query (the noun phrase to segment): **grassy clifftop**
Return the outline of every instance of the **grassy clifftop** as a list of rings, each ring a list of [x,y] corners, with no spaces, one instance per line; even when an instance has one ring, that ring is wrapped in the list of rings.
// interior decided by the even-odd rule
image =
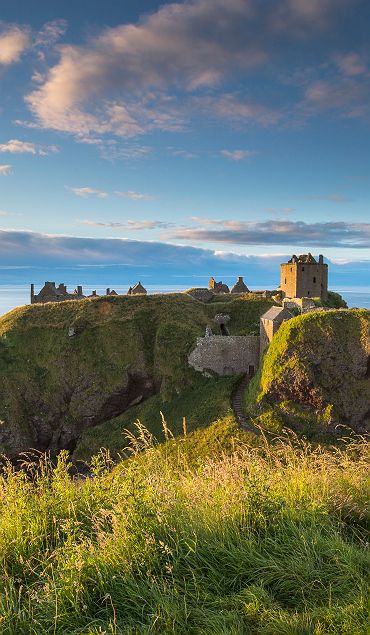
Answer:
[[[94,479],[73,482],[63,452],[54,471],[46,460],[30,469],[32,478],[9,467],[0,476],[0,632],[15,635],[100,635],[105,634],[180,635],[366,635],[368,623],[369,562],[367,544],[368,461],[366,443],[352,442],[345,451],[284,442],[258,447],[228,419],[183,437],[154,447],[149,442],[141,453],[111,469],[103,456],[93,459]]]
[[[205,305],[184,294],[172,294],[142,297],[110,297],[22,307],[0,317],[0,451],[13,454],[33,447],[54,450],[64,448],[73,449],[82,432],[101,423],[111,421],[135,405],[154,395],[158,396],[158,411],[162,403],[175,401],[189,386],[196,385],[200,377],[188,366],[187,357],[196,340],[216,313],[227,311],[231,315],[230,330],[234,333],[253,332],[257,327],[260,315],[272,304],[268,301],[241,296],[223,303]],[[205,385],[204,394],[208,399],[208,389]]]
[[[317,431],[333,433],[338,424],[346,425],[361,433],[370,427],[370,312],[364,309],[321,312],[303,315],[284,323],[274,338],[266,353],[259,373],[250,386],[247,395],[247,407],[257,423],[267,427],[277,429],[285,424],[306,433]]]

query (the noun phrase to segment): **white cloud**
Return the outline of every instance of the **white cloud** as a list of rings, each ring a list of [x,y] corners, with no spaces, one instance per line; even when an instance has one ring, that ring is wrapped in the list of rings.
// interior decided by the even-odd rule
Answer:
[[[234,161],[238,162],[256,155],[256,152],[254,151],[237,149],[232,151],[224,149],[220,151],[221,155],[233,161]]]
[[[337,204],[342,204],[346,203],[351,202],[352,199],[340,194],[333,194],[329,195],[315,196],[311,196],[305,197],[309,200],[313,200],[326,201],[333,202]]]
[[[90,196],[95,196],[99,198],[107,198],[109,194],[105,191],[86,186],[87,187],[68,187],[68,189],[74,193],[77,196],[84,198],[86,198]]]
[[[4,217],[5,216],[13,216],[11,217],[18,216],[22,216],[23,214],[11,212],[3,210],[0,210],[0,216]]]
[[[364,59],[357,53],[352,52],[350,53],[337,55],[335,58],[335,61],[338,67],[343,74],[349,76],[355,76],[364,74],[368,72],[368,65]]]
[[[11,173],[11,168],[12,166],[8,164],[0,164],[0,175],[10,175]]]
[[[0,145],[0,153],[26,154],[30,154],[34,155],[38,154],[44,156],[49,154],[58,152],[57,146],[53,145],[49,146],[45,146],[29,142],[27,142],[15,139],[11,139],[6,143]]]
[[[262,127],[265,127],[276,124],[282,119],[283,114],[278,108],[250,100],[231,93],[226,93],[216,96],[204,96],[193,98],[193,105],[200,110],[207,117],[211,116],[216,118],[220,118],[234,122],[244,124],[257,124]]]
[[[171,155],[176,157],[180,157],[185,159],[190,160],[197,158],[197,154],[196,153],[181,149],[175,149],[171,147],[167,149],[169,150]]]
[[[105,29],[82,46],[66,45],[60,47],[60,61],[50,69],[44,83],[27,96],[27,101],[38,122],[44,127],[85,135],[94,130],[98,134],[112,133],[128,137],[138,135],[150,129],[177,130],[186,126],[186,115],[182,106],[183,99],[178,104],[169,91],[181,91],[186,95],[199,90],[218,87],[224,79],[237,71],[245,72],[257,69],[269,59],[276,23],[276,3],[270,0],[263,7],[250,0],[189,0],[182,3],[165,4],[152,14],[142,17],[137,24],[126,24]],[[314,1],[314,5],[302,1],[282,0],[283,17],[287,24],[280,27],[288,38],[295,37],[294,24],[298,21],[309,33],[315,30],[321,18],[333,13],[335,8],[333,0]],[[252,103],[237,104],[226,98],[218,106],[220,115],[247,118],[267,124],[276,122],[280,115],[272,108]]]
[[[62,19],[56,19],[49,22],[45,23],[38,33],[36,34],[34,42],[34,48],[49,48],[53,46],[65,33],[67,29],[68,24],[66,20]]]
[[[89,134],[83,135],[78,134],[76,137],[77,142],[89,145],[95,146],[98,150],[101,157],[107,160],[113,160],[118,159],[132,162],[134,161],[148,158],[152,152],[152,148],[148,146],[132,145],[124,145],[116,139],[103,138],[99,137],[95,137]]]
[[[207,242],[218,244],[225,243],[244,245],[287,245],[292,246],[302,245],[320,247],[364,248],[368,249],[370,245],[370,223],[351,223],[339,221],[327,222],[306,223],[302,221],[278,220],[267,220],[263,222],[252,221],[199,219],[195,218],[201,226],[193,227],[178,228],[166,234],[165,238],[171,240],[185,240]]]
[[[118,191],[113,192],[118,196],[120,197],[127,198],[134,201],[146,200],[150,200],[153,198],[149,195],[144,193],[133,191],[128,191],[124,192]]]
[[[353,75],[343,76],[339,74],[318,79],[307,86],[304,95],[302,102],[297,106],[297,114],[301,113],[306,120],[308,116],[319,115],[325,111],[337,113],[340,117],[353,118],[368,117],[370,112],[369,106],[370,90],[369,91],[370,84],[361,77]]]
[[[23,52],[27,49],[30,44],[30,36],[29,29],[16,26],[9,26],[0,31],[0,65],[9,65],[13,63],[18,62]]]
[[[171,223],[164,222],[155,220],[128,220],[124,222],[102,222],[90,220],[82,220],[78,222],[81,224],[91,226],[104,228],[121,229],[132,231],[151,230],[160,228],[162,229],[172,227]]]

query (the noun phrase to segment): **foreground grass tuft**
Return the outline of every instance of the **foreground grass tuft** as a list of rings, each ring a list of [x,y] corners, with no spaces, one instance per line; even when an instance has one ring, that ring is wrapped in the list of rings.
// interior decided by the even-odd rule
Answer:
[[[366,479],[368,466],[365,442],[352,442],[345,450],[313,449],[303,443],[277,442],[273,448],[262,442],[260,448],[249,445],[248,436],[237,432],[232,418],[176,440],[161,445],[153,447],[150,435],[139,427],[141,439],[134,443],[142,452],[112,469],[108,456],[100,455],[93,460],[94,479],[75,481],[70,477],[67,455],[62,453],[55,470],[43,457],[26,471],[17,473],[8,465],[0,479],[0,632],[8,635],[56,634],[141,633],[215,634],[358,635],[367,633],[366,597],[369,565],[366,549],[367,501]],[[208,455],[202,443],[201,434],[207,435]],[[197,447],[202,449],[196,461]]]

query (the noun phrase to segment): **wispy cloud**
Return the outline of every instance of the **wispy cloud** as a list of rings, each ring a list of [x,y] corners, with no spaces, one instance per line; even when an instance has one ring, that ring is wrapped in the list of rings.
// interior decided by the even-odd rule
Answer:
[[[220,119],[224,119],[242,125],[257,125],[265,127],[277,124],[283,119],[284,115],[282,110],[274,106],[244,98],[237,94],[227,93],[211,96],[200,96],[193,99],[193,106],[206,116]]]
[[[86,198],[90,196],[95,196],[99,198],[106,198],[109,196],[108,192],[98,189],[86,186],[87,187],[70,187],[66,188],[73,192],[76,196],[84,198]]]
[[[54,153],[58,152],[59,150],[57,146],[53,145],[48,146],[19,140],[17,139],[12,139],[7,142],[0,145],[0,153],[26,154],[30,154],[34,155],[38,154],[44,156]]]
[[[56,19],[45,23],[35,36],[33,46],[36,48],[45,49],[49,49],[56,44],[56,43],[65,33],[67,29],[68,25],[67,21],[64,19]]]
[[[233,161],[238,162],[256,155],[256,151],[246,150],[242,150],[238,149],[234,150],[229,150],[225,149],[220,151],[220,154],[225,157]]]
[[[32,232],[9,230],[0,230],[0,267],[17,270],[23,266],[35,266],[49,270],[54,267],[80,266],[85,267],[107,267],[106,274],[120,280],[127,272],[139,267],[150,284],[172,283],[196,286],[206,285],[211,274],[233,283],[236,275],[244,275],[247,283],[262,288],[273,288],[279,282],[279,265],[290,257],[292,253],[290,244],[285,250],[278,249],[279,253],[266,253],[262,256],[252,256],[240,255],[224,250],[217,251],[197,247],[176,245],[155,241],[144,241],[118,237],[112,238],[90,238],[74,236],[50,235]],[[353,286],[355,280],[358,285],[368,285],[370,270],[370,260],[358,258],[355,262],[336,264],[329,263],[331,285],[344,286]],[[24,272],[18,277],[16,270],[13,275],[13,280],[24,282]],[[90,272],[90,278],[95,287],[97,283]]]
[[[197,158],[197,154],[193,152],[187,151],[189,150],[170,148],[172,147],[168,148],[169,151],[172,156],[179,157],[184,159],[191,160]]]
[[[342,204],[347,203],[352,201],[352,199],[340,194],[330,194],[332,195],[313,196],[309,196],[305,198],[309,200],[327,201],[332,202],[338,204]]]
[[[151,200],[153,197],[147,194],[135,191],[115,191],[114,193],[118,196],[124,198],[126,198],[133,201],[136,201]]]
[[[269,220],[264,222],[246,221],[200,219],[195,218],[202,225],[207,225],[207,228],[201,227],[179,228],[167,233],[164,237],[169,240],[181,240],[220,244],[255,245],[288,245],[292,246],[299,245],[322,247],[363,248],[370,248],[370,223],[327,222],[319,223],[307,223],[300,221]]]
[[[284,216],[284,217],[289,215],[296,211],[296,209],[291,207],[283,207],[281,208],[266,208],[266,210],[264,210],[270,214],[272,214],[278,216]]]
[[[334,58],[335,62],[340,70],[344,75],[352,77],[367,74],[369,73],[369,61],[362,56],[355,52],[352,52],[344,54],[337,54]]]
[[[23,52],[27,49],[30,44],[30,31],[28,27],[23,27],[9,25],[7,26],[2,26],[0,22],[0,65],[8,66],[9,65],[19,61]]]
[[[343,118],[355,119],[362,118],[368,118],[370,114],[369,102],[370,96],[370,81],[364,81],[362,76],[350,75],[344,76],[340,74],[330,73],[326,76],[322,76],[309,83],[305,88],[301,102],[296,105],[295,110],[295,117],[299,120],[300,117],[303,122],[312,117],[317,116],[323,113],[331,113]]]
[[[131,231],[137,231],[159,229],[163,229],[171,227],[173,225],[171,223],[154,220],[129,220],[122,222],[101,222],[87,219],[87,220],[78,221],[80,225],[84,225],[105,228],[119,229]]]
[[[12,166],[8,164],[0,164],[0,175],[7,176],[5,175],[10,175],[11,173]]]

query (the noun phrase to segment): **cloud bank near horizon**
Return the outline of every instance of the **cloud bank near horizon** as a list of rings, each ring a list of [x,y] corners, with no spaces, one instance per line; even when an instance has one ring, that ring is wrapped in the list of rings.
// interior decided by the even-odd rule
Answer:
[[[370,249],[370,223],[353,223],[342,221],[335,221],[308,223],[301,221],[277,220],[268,220],[263,222],[232,220],[217,220],[195,217],[199,227],[193,227],[179,228],[167,233],[164,238],[171,240],[199,241],[203,243],[246,245],[290,245],[293,249],[296,244],[319,248],[331,247],[366,249]]]
[[[227,276],[245,275],[247,283],[255,286],[277,285],[279,278],[279,264],[287,260],[291,253],[255,255],[240,255],[230,252],[220,252],[188,246],[181,246],[158,242],[149,242],[124,239],[92,238],[65,236],[50,236],[45,234],[21,231],[0,230],[0,269],[3,279],[7,274],[9,283],[20,280],[27,285],[30,281],[30,269],[35,268],[47,277],[49,270],[80,266],[88,268],[118,266],[118,275],[123,266],[129,267],[135,277],[139,274],[145,279],[162,283],[167,279],[169,284],[179,284],[178,279],[187,280],[190,286],[192,278],[198,279],[197,284],[206,285],[210,274],[218,277]],[[369,284],[370,274],[370,260],[346,261],[334,261],[330,261],[330,284],[365,286]]]

